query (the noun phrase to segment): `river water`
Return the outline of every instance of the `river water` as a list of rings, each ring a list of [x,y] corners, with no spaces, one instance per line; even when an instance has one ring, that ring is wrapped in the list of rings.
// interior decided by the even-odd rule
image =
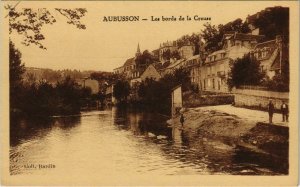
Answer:
[[[198,174],[222,174],[245,175],[278,175],[287,173],[276,167],[273,158],[255,153],[239,149],[227,142],[219,140],[199,137],[199,133],[189,131],[176,127],[168,127],[166,121],[168,117],[158,114],[125,110],[114,108],[109,110],[82,112],[80,116],[59,117],[45,120],[30,121],[26,120],[14,120],[11,125],[10,146],[10,169],[11,175],[27,174],[58,175],[72,174],[77,175],[81,173],[90,174],[98,174],[105,173],[117,175],[122,173],[137,174],[183,175]]]

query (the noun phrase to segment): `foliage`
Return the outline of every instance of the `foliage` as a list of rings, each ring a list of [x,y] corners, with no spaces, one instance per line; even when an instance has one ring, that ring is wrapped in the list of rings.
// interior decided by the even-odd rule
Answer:
[[[177,59],[177,60],[181,59],[179,52],[176,50],[175,50],[171,52],[171,51],[170,49],[166,49],[168,50],[164,51],[162,55],[163,59],[167,61],[171,59],[171,58],[173,59]]]
[[[209,52],[209,53],[221,49],[221,46],[219,44],[222,38],[221,33],[220,35],[218,28],[214,25],[209,24],[211,23],[207,23],[203,25],[205,27],[204,31],[203,29],[201,35],[205,42],[205,50]]]
[[[250,54],[246,54],[243,58],[238,58],[235,62],[231,63],[231,65],[228,80],[228,85],[230,89],[233,87],[238,87],[242,85],[259,85],[261,84],[264,77],[265,77],[265,73],[260,70],[260,62],[258,61],[253,57],[252,58]]]
[[[212,25],[209,23],[204,24],[205,29],[201,31],[201,36],[205,41],[205,50],[209,52],[210,53],[221,49],[222,47],[222,41],[223,35],[227,32],[234,31],[240,33],[246,33],[250,31],[246,23],[242,23],[244,22],[240,19],[237,19],[224,25],[221,24],[217,26],[213,25]]]
[[[283,36],[283,42],[285,43],[289,43],[289,8],[281,7],[273,7],[268,11],[265,10],[260,12],[259,17],[255,18],[253,22],[254,26],[260,29],[260,34],[265,35],[264,41],[275,39],[276,35],[280,35]]]
[[[141,67],[146,67],[151,64],[158,61],[157,57],[156,57],[147,50],[145,50],[141,55],[137,56],[137,57],[136,61],[138,66]]]
[[[138,94],[141,100],[140,101],[142,105],[147,106],[148,109],[152,109],[163,113],[170,113],[171,105],[171,97],[172,89],[178,85],[182,85],[183,90],[187,90],[190,89],[191,84],[190,83],[189,73],[187,70],[183,69],[178,69],[173,73],[171,73],[166,75],[158,81],[156,81],[152,79],[147,79],[140,84],[138,88]]]
[[[28,86],[24,85],[22,89],[22,101],[19,107],[23,114],[30,117],[58,115],[65,115],[76,114],[80,112],[80,109],[83,104],[81,101],[91,98],[91,90],[88,88],[81,88],[74,80],[67,76],[64,80],[59,82],[55,85],[49,83],[45,81],[42,81],[38,83],[34,83]]]
[[[195,46],[195,48],[194,55],[198,55],[199,54],[201,49],[200,48],[200,43],[202,43],[202,41],[200,41],[200,39],[199,34],[193,33],[190,35],[185,35],[178,39],[177,40],[177,44],[179,48],[185,45],[190,43],[191,44]]]
[[[50,25],[55,24],[56,20],[53,15],[50,11],[44,8],[36,10],[29,8],[25,8],[19,11],[14,7],[8,5],[5,7],[9,12],[9,31],[10,35],[13,31],[23,36],[23,40],[22,43],[27,46],[33,44],[37,45],[40,49],[46,49],[42,42],[45,38],[41,31],[44,25]],[[55,10],[63,16],[68,19],[67,23],[75,26],[80,29],[86,29],[85,25],[80,22],[80,20],[87,12],[87,10],[82,8],[70,9],[64,9],[56,8]]]
[[[284,61],[282,71],[281,73],[276,73],[274,77],[271,79],[268,77],[263,83],[263,85],[267,87],[268,89],[272,91],[287,92],[289,91],[289,63],[288,61]]]
[[[22,76],[25,71],[24,64],[22,64],[21,60],[21,56],[22,56],[19,50],[15,48],[15,46],[10,40],[9,45],[9,81],[10,85],[9,89],[10,101],[11,108],[14,109],[19,108],[19,106],[22,101],[22,96],[21,98],[22,90]]]
[[[103,82],[110,85],[110,84],[114,84],[117,80],[122,79],[122,76],[118,74],[115,74],[111,72],[92,72],[90,75],[91,79],[96,80],[100,82]]]
[[[85,88],[81,88],[75,81],[68,76],[64,80],[56,82],[56,85],[50,83],[46,81],[41,80],[37,83],[35,76],[32,74],[27,74],[29,81],[25,84],[22,78],[25,71],[24,65],[22,64],[20,51],[15,48],[14,44],[10,40],[9,45],[9,63],[10,101],[10,107],[12,116],[15,112],[21,113],[27,116],[34,116],[32,117],[40,116],[59,115],[70,114],[74,114],[79,113],[81,105],[80,100],[91,97],[91,90]]]
[[[22,83],[22,76],[25,71],[25,68],[23,63],[22,65],[21,58],[22,57],[21,52],[17,49],[16,49],[14,44],[12,43],[14,42],[9,41],[9,68],[10,66],[9,73],[9,78],[11,86],[16,86]]]
[[[118,80],[114,86],[113,89],[114,89],[113,92],[113,96],[121,103],[126,102],[127,100],[128,95],[129,97],[130,91],[130,86],[128,82],[124,80]]]

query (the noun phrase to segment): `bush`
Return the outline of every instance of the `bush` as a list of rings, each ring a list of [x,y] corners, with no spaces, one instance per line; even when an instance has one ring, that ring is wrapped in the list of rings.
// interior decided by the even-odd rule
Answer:
[[[230,90],[234,87],[238,87],[237,88],[242,85],[260,85],[265,76],[265,73],[260,70],[260,62],[258,61],[253,57],[252,58],[250,54],[246,54],[243,58],[239,58],[234,62],[231,63],[230,71],[229,73],[229,77],[227,81]]]

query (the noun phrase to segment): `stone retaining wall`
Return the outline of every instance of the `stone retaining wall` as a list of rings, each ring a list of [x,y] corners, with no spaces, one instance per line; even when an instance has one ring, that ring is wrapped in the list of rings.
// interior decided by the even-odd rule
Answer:
[[[239,89],[235,89],[232,91],[234,94],[234,102],[236,106],[246,107],[262,109],[267,109],[267,106],[269,102],[269,99],[272,99],[275,109],[280,110],[282,102],[284,100],[287,104],[289,101],[289,93],[287,92],[276,92],[259,90]]]

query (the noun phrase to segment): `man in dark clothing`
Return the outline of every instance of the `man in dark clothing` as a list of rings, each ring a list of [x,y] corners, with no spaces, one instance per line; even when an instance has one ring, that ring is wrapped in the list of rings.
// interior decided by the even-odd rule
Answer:
[[[288,122],[289,109],[287,104],[283,101],[281,106],[282,118],[282,122],[286,122],[284,121]]]
[[[180,123],[182,124],[182,127],[184,122],[184,117],[182,113],[181,115],[180,119]]]
[[[272,102],[272,100],[269,100],[268,108],[269,118],[269,123],[272,124],[272,120],[274,111],[274,106]]]

